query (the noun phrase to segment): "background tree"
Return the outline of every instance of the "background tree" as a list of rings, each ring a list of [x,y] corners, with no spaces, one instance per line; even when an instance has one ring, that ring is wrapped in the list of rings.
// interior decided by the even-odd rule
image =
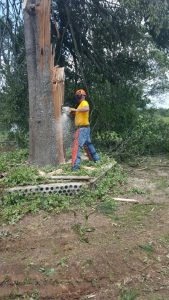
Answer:
[[[160,73],[161,77],[166,72],[168,57],[169,41],[168,37],[169,33],[169,6],[168,1],[158,0],[121,0],[117,1],[95,0],[53,0],[51,10],[51,28],[52,42],[56,47],[55,63],[61,66],[65,66],[66,80],[66,101],[72,99],[75,89],[83,86],[89,92],[89,100],[93,108],[91,117],[92,123],[92,127],[97,131],[114,130],[120,133],[133,128],[137,121],[139,113],[138,109],[144,109],[148,100],[144,95],[144,85],[146,80],[156,77]],[[18,27],[18,21],[22,28],[22,19],[18,13],[12,0],[10,7],[7,0],[3,7],[5,15],[2,20],[7,19],[8,11],[7,6],[15,17],[11,17],[12,28],[16,28],[13,32],[13,38],[9,38],[11,43],[14,38],[19,34]],[[14,99],[17,97],[11,84],[5,86],[5,91],[1,89],[1,103],[6,103],[6,110],[8,110],[9,119],[13,123],[10,103],[12,99],[8,96],[9,102],[6,98],[10,90],[10,95],[15,95]],[[16,109],[16,121],[24,112],[25,116],[25,124],[18,123],[21,128],[26,128],[27,113],[26,104]],[[1,34],[1,43],[4,49],[9,49],[5,35],[2,29],[3,35],[3,40]],[[3,72],[6,83],[8,74],[4,72],[7,65],[3,60]],[[26,92],[27,86],[25,74],[24,85],[24,99],[27,99]],[[10,63],[10,72],[15,79],[16,75]],[[16,56],[12,46],[10,52],[14,58]],[[17,78],[23,78],[22,72],[18,72]],[[15,69],[19,70],[20,61]],[[20,8],[21,1],[17,1]],[[5,33],[8,35],[7,28]],[[15,108],[18,106],[13,103]],[[15,89],[19,92],[19,88]]]
[[[29,112],[28,107],[28,94],[27,75],[25,55],[24,36],[23,28],[22,9],[22,1],[11,1],[8,0],[4,1],[0,1],[0,77],[1,81],[0,86],[0,127],[2,127],[9,131],[13,127],[18,128],[17,134],[23,136],[28,130],[28,116]]]

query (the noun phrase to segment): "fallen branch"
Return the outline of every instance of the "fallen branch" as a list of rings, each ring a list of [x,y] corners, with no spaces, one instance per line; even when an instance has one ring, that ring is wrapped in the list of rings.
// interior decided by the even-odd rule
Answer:
[[[82,181],[80,180],[85,181],[90,181],[92,178],[88,176],[70,176],[64,175],[66,176],[47,176],[48,179],[62,180],[66,181],[67,180],[75,180]]]
[[[122,198],[112,198],[116,201],[129,202],[135,203],[139,203],[139,201],[134,199]]]
[[[145,168],[135,169],[138,171],[143,171],[149,168],[147,167],[143,167]]]
[[[113,166],[115,166],[116,162],[112,163],[111,163],[104,168],[103,172],[100,173],[102,174],[98,177],[91,180],[90,179],[90,184],[91,186],[95,186],[96,182],[103,178],[107,173],[110,169],[112,169]]]

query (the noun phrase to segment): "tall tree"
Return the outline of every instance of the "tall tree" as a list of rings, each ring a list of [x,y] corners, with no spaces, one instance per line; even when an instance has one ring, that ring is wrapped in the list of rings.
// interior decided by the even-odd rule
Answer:
[[[25,34],[26,56],[28,76],[29,92],[29,112],[30,116],[29,120],[30,160],[31,162],[39,165],[55,165],[61,162],[64,162],[63,145],[61,142],[61,125],[59,117],[61,113],[61,103],[63,99],[63,94],[57,94],[57,98],[62,97],[60,103],[53,104],[55,99],[59,103],[59,98],[54,99],[54,94],[56,90],[52,85],[59,85],[59,82],[64,80],[64,78],[58,78],[57,74],[57,69],[53,68],[53,58],[51,48],[50,19],[51,0],[42,0],[38,1],[26,0],[24,3],[24,24]],[[53,74],[53,70],[56,72]]]

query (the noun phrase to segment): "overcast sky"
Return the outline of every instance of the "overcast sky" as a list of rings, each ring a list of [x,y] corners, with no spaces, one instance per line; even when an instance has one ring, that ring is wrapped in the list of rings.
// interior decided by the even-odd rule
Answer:
[[[152,107],[161,108],[169,109],[169,91],[167,92],[159,95],[149,96],[149,97],[151,101],[151,104],[154,106]]]

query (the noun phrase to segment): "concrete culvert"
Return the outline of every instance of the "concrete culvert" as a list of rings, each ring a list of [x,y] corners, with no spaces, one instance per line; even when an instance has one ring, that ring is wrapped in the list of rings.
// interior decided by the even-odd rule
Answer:
[[[51,192],[49,194],[54,193],[71,195],[78,192],[79,191],[81,187],[86,185],[86,183],[78,183],[76,182],[75,184],[71,182],[70,184],[66,183],[57,183],[41,184],[37,186],[26,186],[10,188],[5,190],[5,192],[9,193],[18,192],[25,194],[32,194],[40,192],[44,194]]]

